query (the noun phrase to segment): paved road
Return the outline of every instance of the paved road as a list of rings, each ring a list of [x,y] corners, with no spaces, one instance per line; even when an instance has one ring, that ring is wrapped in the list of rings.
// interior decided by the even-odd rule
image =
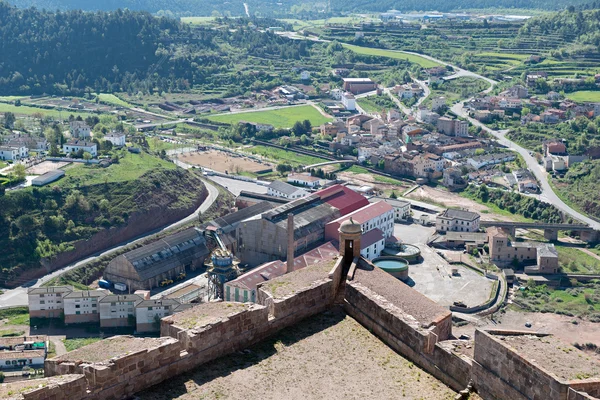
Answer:
[[[233,179],[223,177],[219,176],[208,176],[207,178],[219,184],[224,187],[235,196],[238,196],[242,190],[257,193],[266,194],[268,191],[268,187],[252,182]]]
[[[541,193],[538,199],[552,204],[565,213],[570,215],[574,218],[588,224],[595,229],[600,229],[600,223],[580,213],[573,209],[561,200],[556,194],[548,181],[548,174],[531,154],[529,151],[513,142],[506,137],[508,130],[503,130],[499,131],[491,129],[480,122],[468,116],[464,106],[464,102],[455,104],[451,110],[456,114],[469,120],[473,125],[478,126],[495,137],[499,143],[517,152],[522,156],[528,167],[539,181],[541,188]]]
[[[53,272],[39,279],[28,282],[17,288],[5,291],[0,297],[0,308],[28,305],[27,292],[29,288],[39,287],[45,282],[64,273],[87,263],[99,257],[108,256],[127,246],[141,242],[154,234],[174,229],[183,225],[196,219],[200,213],[204,212],[212,205],[219,195],[218,189],[209,183],[205,182],[208,192],[208,196],[196,211],[187,217],[166,227],[154,230],[127,242],[111,248],[100,253],[98,253]],[[186,169],[191,166],[186,165]]]

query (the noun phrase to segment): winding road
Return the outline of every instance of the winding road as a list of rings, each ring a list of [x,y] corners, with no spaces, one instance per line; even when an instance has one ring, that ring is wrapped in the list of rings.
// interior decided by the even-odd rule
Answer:
[[[527,149],[523,148],[506,137],[508,130],[497,131],[490,128],[478,121],[468,116],[467,112],[464,108],[464,104],[471,98],[460,101],[450,108],[455,114],[466,119],[472,124],[481,128],[495,137],[500,144],[520,154],[525,161],[528,167],[536,177],[540,184],[541,193],[539,199],[555,206],[561,211],[582,222],[587,224],[595,229],[600,230],[600,223],[575,210],[561,200],[549,183],[547,173]],[[482,92],[486,94],[491,92],[498,82],[494,80],[481,75],[461,68],[430,56],[418,53],[398,50],[398,52],[415,55],[446,66],[451,66],[455,73],[445,78],[447,80],[462,77],[471,77],[484,80],[490,84],[488,88]],[[389,95],[404,113],[408,115],[412,114],[416,109],[414,106],[412,110],[402,104],[397,97],[392,94],[388,87],[383,91]],[[355,96],[358,98],[367,96],[376,92],[370,92],[363,95]],[[425,86],[422,81],[417,81],[420,85]],[[425,100],[426,96],[421,99]]]
[[[494,130],[481,123],[473,118],[469,117],[464,107],[464,103],[468,100],[455,104],[451,109],[455,114],[464,118],[474,125],[480,127],[487,132],[494,136],[500,144],[518,153],[522,156],[528,167],[540,183],[541,192],[539,199],[555,206],[560,210],[576,219],[589,225],[595,229],[600,229],[600,223],[584,215],[573,209],[561,200],[559,196],[554,191],[548,181],[548,174],[530,153],[530,151],[509,140],[506,136],[509,130]]]
[[[179,227],[198,218],[199,215],[207,210],[216,200],[219,194],[219,190],[213,185],[205,181],[204,182],[208,191],[208,196],[198,208],[190,215],[165,227],[153,230],[126,242],[86,258],[73,263],[40,278],[26,283],[21,286],[14,289],[6,290],[0,297],[0,309],[28,305],[28,300],[27,291],[31,288],[39,287],[45,282],[66,272],[83,265],[99,257],[108,256],[130,245],[142,242],[152,235],[174,229]],[[192,167],[184,163],[175,161],[176,164],[185,169]]]

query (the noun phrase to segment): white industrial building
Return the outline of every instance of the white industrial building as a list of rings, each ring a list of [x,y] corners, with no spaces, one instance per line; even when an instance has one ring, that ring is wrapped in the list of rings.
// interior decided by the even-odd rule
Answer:
[[[301,198],[306,196],[310,193],[301,188],[292,185],[283,181],[275,180],[268,187],[268,195],[282,198],[291,199],[296,199]]]
[[[355,96],[351,93],[347,92],[342,95],[341,100],[342,103],[346,110],[351,111],[355,111],[356,109],[356,101]]]

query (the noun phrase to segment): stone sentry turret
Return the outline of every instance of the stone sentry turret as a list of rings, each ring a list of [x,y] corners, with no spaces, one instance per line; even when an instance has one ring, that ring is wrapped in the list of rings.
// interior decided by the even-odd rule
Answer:
[[[339,229],[340,237],[340,244],[339,250],[344,259],[344,263],[351,262],[356,257],[360,257],[362,229],[361,225],[356,222],[351,218],[345,221],[341,224]]]

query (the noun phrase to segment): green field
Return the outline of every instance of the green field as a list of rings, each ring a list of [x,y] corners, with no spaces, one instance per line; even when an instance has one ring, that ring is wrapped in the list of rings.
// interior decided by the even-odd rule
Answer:
[[[182,17],[181,20],[182,23],[186,23],[196,25],[207,24],[213,22],[215,19],[215,17]]]
[[[537,312],[551,312],[564,315],[585,317],[593,322],[600,322],[600,285],[596,280],[586,284],[576,283],[576,286],[564,289],[555,289],[549,288],[545,285],[541,285],[537,286],[529,282],[527,284],[528,289],[523,291],[517,291],[515,298],[515,302],[530,311]]]
[[[559,245],[555,245],[559,256],[559,264],[563,269],[564,272],[569,273],[596,274],[600,273],[600,261],[590,255],[585,253],[576,247],[565,246]]]
[[[0,169],[1,169],[7,166],[8,164],[6,162],[2,161],[0,161]]]
[[[326,159],[300,154],[293,151],[290,151],[258,145],[244,150],[254,154],[259,155],[279,163],[287,163],[293,166],[303,165],[302,166],[315,164],[327,161]]]
[[[220,115],[216,116],[209,116],[208,119],[217,122],[234,124],[240,121],[246,121],[264,124],[268,124],[272,125],[276,128],[291,128],[296,121],[310,120],[312,126],[318,126],[330,121],[333,119],[322,116],[313,106],[307,105],[302,106],[295,106],[263,111],[250,112]]]
[[[84,119],[92,114],[86,113],[78,112],[70,110],[66,110],[60,111],[53,109],[46,109],[34,107],[24,106],[16,106],[12,104],[0,103],[0,113],[11,112],[18,115],[31,115],[35,113],[40,113],[45,116],[57,117],[60,118],[67,119],[69,115],[81,116]]]
[[[385,57],[404,60],[417,64],[424,68],[430,68],[440,66],[440,64],[436,62],[430,60],[416,55],[405,53],[401,51],[390,50],[373,48],[357,46],[348,44],[343,44],[343,46],[354,52],[360,54]]]
[[[9,308],[0,310],[0,320],[6,319],[5,325],[29,325],[29,311],[28,307],[15,307],[13,308]]]
[[[367,174],[371,175],[376,182],[384,184],[390,184],[395,185],[406,186],[406,182],[403,182],[397,179],[392,178],[384,176],[373,174],[363,167],[356,165],[352,165],[351,167],[346,169],[342,169],[342,171],[357,174]]]
[[[172,163],[153,156],[146,153],[136,154],[124,152],[125,156],[121,158],[118,164],[114,164],[106,168],[99,167],[92,164],[88,165],[81,163],[75,164],[65,169],[66,175],[57,183],[61,186],[90,185],[104,183],[119,182],[135,180],[150,170],[158,168],[174,169],[177,167]]]
[[[120,107],[128,107],[126,108],[134,107],[129,103],[112,94],[103,94],[105,93],[97,95],[100,101],[101,102],[112,105]]]
[[[3,102],[12,102],[18,100],[22,100],[26,98],[26,96],[0,96],[0,101]]]
[[[567,97],[572,100],[578,102],[600,102],[600,91],[576,91],[578,92],[574,92],[566,94]]]
[[[393,108],[397,109],[397,105],[386,95],[379,96],[375,95],[356,99],[357,103],[364,111],[368,113],[372,113],[381,112],[383,109],[388,110]]]
[[[162,140],[157,137],[152,137],[154,138],[148,138],[148,143],[150,151],[154,151],[169,150],[174,148],[178,146],[179,146],[180,149],[181,147],[182,146],[174,143],[169,143]]]

